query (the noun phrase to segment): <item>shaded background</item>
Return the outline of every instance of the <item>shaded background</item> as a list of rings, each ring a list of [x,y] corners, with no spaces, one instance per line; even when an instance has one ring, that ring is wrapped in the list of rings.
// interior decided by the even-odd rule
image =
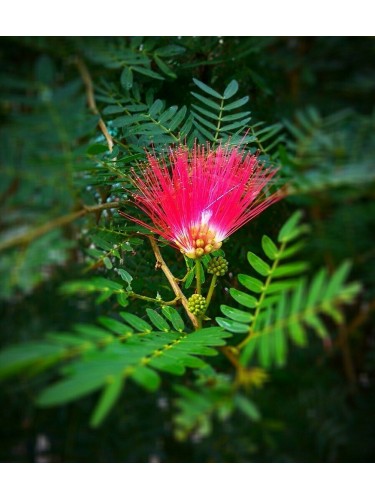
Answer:
[[[170,73],[162,80],[145,81],[167,104],[190,104],[193,77],[221,90],[234,78],[239,82],[241,95],[249,95],[253,122],[280,123],[280,139],[274,161],[291,177],[307,173],[310,184],[253,222],[250,237],[252,251],[258,251],[261,234],[275,235],[294,208],[303,208],[313,231],[305,254],[314,269],[324,263],[332,269],[348,257],[353,263],[351,278],[361,281],[364,287],[358,302],[346,310],[347,324],[333,333],[330,345],[312,337],[306,349],[291,349],[286,368],[272,370],[269,382],[254,395],[263,418],[255,424],[236,414],[226,422],[213,422],[213,431],[207,438],[193,433],[184,443],[176,440],[173,433],[174,401],[169,380],[152,396],[130,384],[100,430],[90,430],[87,425],[93,404],[92,396],[60,408],[41,410],[33,404],[37,390],[45,383],[44,376],[31,380],[20,379],[1,384],[2,399],[0,456],[2,461],[117,462],[241,462],[245,461],[290,462],[362,462],[374,460],[375,433],[373,423],[375,413],[374,380],[375,359],[373,322],[375,277],[374,264],[375,196],[374,185],[375,120],[374,109],[375,71],[375,39],[367,37],[147,37],[138,41],[151,55],[154,46],[174,44],[182,49],[167,60]],[[71,174],[90,163],[84,153],[97,121],[87,108],[85,91],[74,61],[78,55],[87,62],[95,85],[113,85],[119,81],[120,69],[108,62],[108,54],[134,43],[129,38],[23,38],[0,39],[1,130],[0,227],[2,242],[79,206],[86,181]],[[65,297],[58,290],[63,281],[76,278],[82,266],[81,247],[85,245],[79,222],[45,234],[30,245],[24,244],[0,253],[1,344],[5,346],[39,337],[48,330],[64,330],[74,322],[90,321],[107,309],[90,298]],[[234,276],[239,272],[249,246],[249,230],[243,227],[225,250]],[[142,274],[139,252],[128,269],[137,276]],[[151,69],[160,71],[157,61],[153,60]]]

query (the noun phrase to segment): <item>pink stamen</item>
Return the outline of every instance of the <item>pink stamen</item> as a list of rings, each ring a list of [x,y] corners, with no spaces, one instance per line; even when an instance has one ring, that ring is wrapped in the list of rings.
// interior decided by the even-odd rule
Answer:
[[[160,235],[191,258],[197,258],[220,247],[223,240],[260,213],[283,196],[280,190],[266,198],[264,190],[271,182],[277,170],[266,168],[260,165],[255,155],[244,154],[240,147],[219,146],[216,150],[196,144],[190,152],[184,145],[171,149],[169,155],[169,169],[164,159],[147,153],[148,165],[141,168],[140,175],[132,171],[132,181],[138,192],[134,198],[135,204],[150,217],[151,224],[123,213],[122,215],[155,232]]]

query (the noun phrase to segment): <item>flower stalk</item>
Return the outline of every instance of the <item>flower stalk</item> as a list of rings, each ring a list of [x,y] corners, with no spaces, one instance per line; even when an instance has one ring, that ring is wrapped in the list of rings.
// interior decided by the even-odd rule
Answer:
[[[198,329],[198,321],[195,315],[189,311],[188,301],[186,297],[183,293],[176,280],[169,268],[165,262],[161,254],[160,250],[154,237],[152,236],[148,236],[157,262],[156,267],[159,267],[163,272],[171,286],[171,287],[175,294],[176,298],[178,297],[180,299],[181,303],[185,310],[195,329]]]

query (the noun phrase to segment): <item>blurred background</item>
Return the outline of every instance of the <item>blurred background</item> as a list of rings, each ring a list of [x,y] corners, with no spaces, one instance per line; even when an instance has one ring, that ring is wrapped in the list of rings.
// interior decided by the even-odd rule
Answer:
[[[375,394],[374,390],[375,356],[374,312],[375,308],[375,164],[375,39],[371,37],[37,37],[4,37],[0,39],[0,134],[2,146],[0,152],[0,269],[1,347],[41,338],[46,331],[65,331],[74,322],[88,322],[106,311],[106,304],[97,302],[91,297],[66,296],[59,291],[63,282],[76,278],[87,264],[84,251],[88,246],[88,224],[79,218],[49,227],[50,222],[79,210],[82,204],[106,200],[106,191],[100,191],[101,200],[93,195],[92,159],[85,153],[92,139],[99,135],[96,116],[87,104],[87,82],[76,60],[84,61],[96,90],[98,112],[105,114],[106,99],[128,85],[132,76],[124,72],[122,62],[135,47],[149,63],[138,76],[145,94],[149,90],[170,105],[191,105],[194,77],[220,91],[234,79],[238,82],[241,96],[250,96],[247,109],[251,110],[251,128],[262,130],[260,143],[271,160],[294,185],[294,193],[252,223],[250,237],[248,227],[242,228],[225,251],[232,268],[227,287],[239,272],[249,247],[256,252],[264,232],[273,237],[296,207],[302,209],[312,229],[305,253],[313,271],[323,264],[333,270],[345,259],[352,261],[351,279],[362,282],[362,290],[357,302],[345,310],[346,324],[332,330],[330,343],[312,337],[306,349],[291,348],[286,367],[271,370],[269,380],[253,397],[263,417],[254,423],[236,414],[224,422],[213,418],[209,433],[190,432],[183,441],[175,437],[176,400],[170,389],[174,381],[166,382],[158,392],[150,394],[130,384],[101,428],[94,430],[87,426],[94,397],[47,410],[34,405],[37,392],[49,376],[41,374],[31,380],[20,377],[1,382],[0,461],[6,462],[372,462],[375,457]],[[128,268],[142,282],[141,249],[133,259],[129,253]]]

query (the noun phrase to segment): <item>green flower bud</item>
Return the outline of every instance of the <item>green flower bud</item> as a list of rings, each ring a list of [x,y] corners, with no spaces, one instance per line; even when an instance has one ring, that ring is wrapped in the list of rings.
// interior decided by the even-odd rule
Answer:
[[[220,256],[212,259],[211,260],[208,265],[207,270],[208,273],[213,274],[217,276],[223,276],[227,273],[228,269],[228,261],[222,257]]]
[[[202,295],[198,294],[193,294],[188,300],[188,305],[189,311],[195,315],[195,316],[199,316],[203,315],[206,309],[206,300]]]

